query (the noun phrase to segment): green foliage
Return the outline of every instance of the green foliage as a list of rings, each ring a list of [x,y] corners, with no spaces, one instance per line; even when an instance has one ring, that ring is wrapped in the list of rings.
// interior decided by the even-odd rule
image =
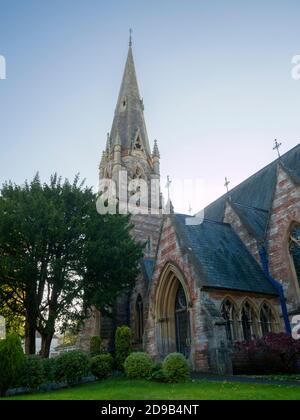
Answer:
[[[50,383],[55,381],[56,365],[56,361],[57,357],[54,358],[50,358],[42,359],[45,382],[46,383]]]
[[[92,357],[95,356],[99,355],[101,352],[101,348],[102,342],[101,337],[97,336],[92,336],[90,339],[90,354]]]
[[[88,309],[93,305],[103,313],[109,309],[115,301],[117,295],[128,290],[132,287],[139,272],[139,262],[142,255],[142,247],[134,241],[130,233],[132,226],[128,215],[99,215],[96,210],[97,197],[90,188],[84,187],[77,176],[73,182],[64,181],[55,174],[51,179],[49,184],[43,184],[37,174],[32,182],[19,186],[9,183],[4,184],[0,192],[0,311],[10,309],[10,313],[25,319],[31,330],[31,342],[38,324],[39,331],[44,339],[43,356],[48,357],[52,337],[57,327],[63,332],[79,324],[88,316]]]
[[[73,346],[76,344],[76,339],[77,341],[78,334],[76,334],[72,331],[71,330],[66,330],[60,340],[60,345],[64,347]]]
[[[124,365],[125,372],[127,376],[131,379],[148,378],[150,375],[154,365],[150,357],[147,353],[140,352],[136,352],[129,355],[126,359]]]
[[[28,388],[32,390],[37,389],[45,381],[44,370],[43,362],[40,356],[33,355],[25,357],[25,362],[21,370],[20,377],[20,385]]]
[[[165,374],[163,370],[162,365],[161,363],[158,363],[153,366],[153,367],[150,374],[149,379],[156,382],[160,382],[165,383],[163,382],[168,382],[168,379]]]
[[[17,335],[12,334],[5,339],[0,341],[0,392],[2,396],[4,395],[7,390],[15,384],[21,371],[22,367],[24,363],[25,359],[20,339]]]
[[[169,382],[173,382],[175,383],[179,382],[184,381],[188,378],[190,371],[187,359],[180,353],[170,353],[165,359],[163,363],[163,371]]]
[[[91,373],[99,379],[103,379],[106,378],[112,374],[113,369],[114,361],[113,357],[109,354],[101,354],[91,358]]]
[[[131,329],[127,326],[122,326],[117,328],[115,338],[115,355],[118,368],[123,371],[124,369],[124,363],[125,361],[132,351],[132,333]]]
[[[70,385],[77,383],[80,380],[87,375],[88,375],[90,366],[89,360],[86,354],[78,350],[74,350],[69,352],[63,353],[56,358],[55,363],[55,380],[58,382],[64,382]]]

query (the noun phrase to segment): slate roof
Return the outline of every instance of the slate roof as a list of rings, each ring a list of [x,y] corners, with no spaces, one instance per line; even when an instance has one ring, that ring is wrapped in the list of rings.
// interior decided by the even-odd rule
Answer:
[[[210,220],[219,222],[223,221],[226,202],[230,196],[232,205],[246,226],[255,237],[259,240],[265,239],[269,217],[276,185],[277,175],[277,167],[279,163],[290,175],[295,183],[300,183],[300,145],[297,146],[281,157],[245,181],[235,188],[230,191],[230,195],[226,194],[205,208],[205,218]]]
[[[154,267],[155,263],[153,259],[149,259],[145,258],[144,257],[142,266],[144,273],[144,274],[149,282],[151,281],[154,269]]]
[[[195,263],[199,272],[200,281],[202,286],[207,287],[240,291],[254,292],[263,294],[276,295],[278,294],[274,287],[267,279],[259,265],[230,225],[222,223],[205,220],[201,225],[186,225],[185,221],[189,216],[176,214],[173,217],[175,228],[184,247],[191,253]]]

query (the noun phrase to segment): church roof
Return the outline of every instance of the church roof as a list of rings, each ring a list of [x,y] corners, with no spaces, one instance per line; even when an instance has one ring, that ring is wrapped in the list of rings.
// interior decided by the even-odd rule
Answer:
[[[145,151],[148,156],[151,156],[151,152],[144,118],[144,107],[143,102],[140,96],[136,73],[132,49],[131,42],[130,44],[125,69],[121,86],[110,135],[110,143],[113,148],[117,141],[121,144],[123,150],[131,150],[139,136],[140,140]]]
[[[205,208],[205,218],[217,222],[222,222],[224,217],[226,203],[229,197],[232,206],[253,236],[260,240],[264,240],[268,225],[269,215],[272,205],[274,192],[275,192],[277,177],[277,168],[279,163],[296,183],[300,183],[300,144],[258,172],[223,196]]]
[[[199,269],[201,285],[205,287],[243,291],[274,295],[278,294],[274,287],[268,280],[259,265],[230,225],[222,223],[205,220],[202,224],[196,225],[187,225],[184,221],[191,216],[188,216],[176,214],[173,217],[175,227],[178,233],[179,240],[183,241],[183,245],[191,254],[196,266]]]

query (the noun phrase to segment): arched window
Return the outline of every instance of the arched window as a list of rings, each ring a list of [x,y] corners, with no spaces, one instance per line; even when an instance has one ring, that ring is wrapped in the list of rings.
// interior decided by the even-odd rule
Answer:
[[[190,349],[190,329],[188,307],[185,292],[181,284],[180,284],[176,294],[175,303],[175,315],[176,335],[176,339],[177,351],[185,355],[185,357],[189,357]]]
[[[138,168],[137,166],[133,175],[133,179],[143,179],[144,177],[143,171],[138,165]]]
[[[143,301],[141,295],[138,295],[136,302],[136,330],[137,340],[142,343],[144,331],[144,314]]]
[[[291,232],[289,242],[289,248],[291,256],[293,261],[296,274],[299,285],[300,287],[300,225],[296,225]]]
[[[233,303],[228,299],[226,299],[222,305],[221,311],[222,315],[226,322],[226,330],[227,338],[229,342],[233,342],[237,340],[238,338],[238,315],[235,307]]]
[[[271,308],[268,304],[264,303],[262,307],[261,306],[260,316],[260,320],[262,333],[263,337],[272,332],[275,332],[275,326],[276,324],[272,309]]]
[[[140,136],[138,136],[135,143],[134,149],[139,151],[143,151],[142,142]]]
[[[253,308],[248,301],[243,305],[241,313],[241,324],[242,328],[243,338],[245,341],[249,341],[256,338],[258,334],[256,333],[258,332],[257,325],[257,320],[254,309]]]

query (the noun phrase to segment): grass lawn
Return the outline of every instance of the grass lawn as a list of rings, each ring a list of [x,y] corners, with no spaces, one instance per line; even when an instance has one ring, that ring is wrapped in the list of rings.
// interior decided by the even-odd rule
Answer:
[[[130,381],[122,378],[106,380],[62,390],[8,398],[10,400],[115,400],[128,400],[132,399],[139,400],[217,400],[300,400],[300,387],[247,384],[237,383],[218,383],[203,381],[191,381],[180,384],[168,384],[158,383],[141,380]]]

